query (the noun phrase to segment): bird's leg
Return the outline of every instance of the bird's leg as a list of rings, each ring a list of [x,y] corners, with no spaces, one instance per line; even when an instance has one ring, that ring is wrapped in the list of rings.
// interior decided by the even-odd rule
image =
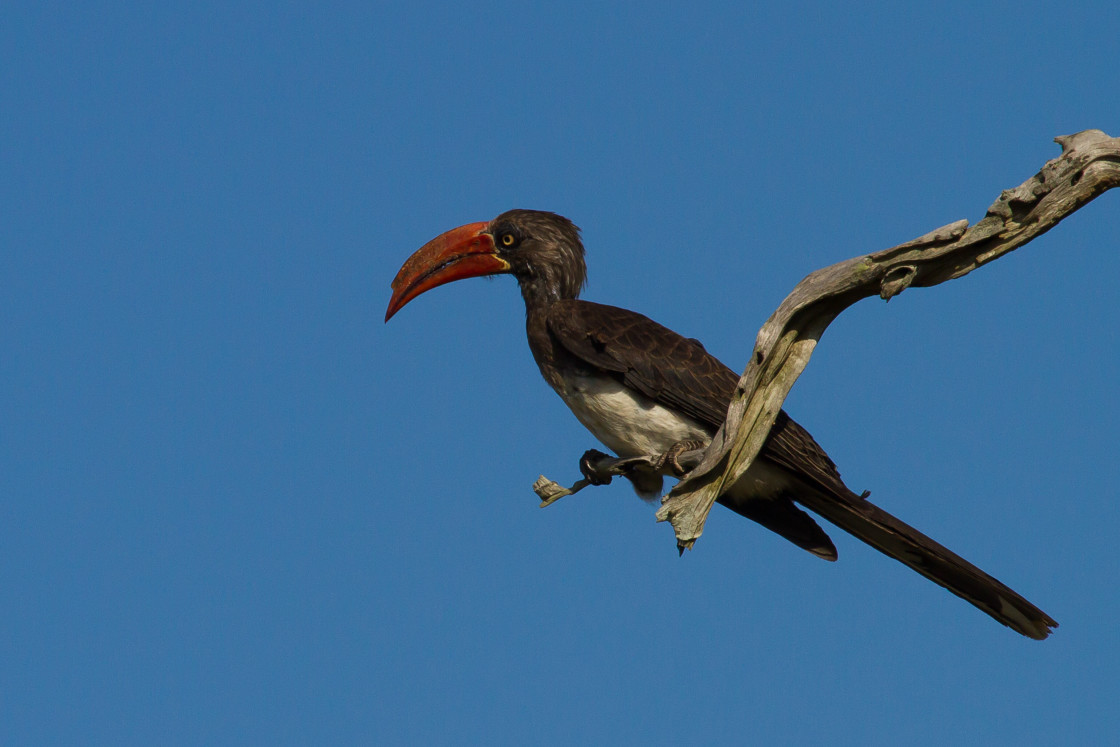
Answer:
[[[675,477],[683,477],[689,470],[684,468],[679,461],[680,457],[687,452],[701,449],[706,445],[704,441],[694,440],[683,440],[674,444],[654,461],[653,466],[656,471],[661,472],[667,465]]]

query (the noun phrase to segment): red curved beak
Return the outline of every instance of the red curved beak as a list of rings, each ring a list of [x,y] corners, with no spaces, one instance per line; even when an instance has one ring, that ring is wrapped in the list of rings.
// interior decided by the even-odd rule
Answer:
[[[464,225],[442,234],[427,243],[406,260],[391,285],[393,292],[385,316],[386,322],[407,303],[424,292],[440,285],[465,278],[499,273],[509,271],[509,263],[497,256],[492,236],[486,232],[489,223],[481,222]]]

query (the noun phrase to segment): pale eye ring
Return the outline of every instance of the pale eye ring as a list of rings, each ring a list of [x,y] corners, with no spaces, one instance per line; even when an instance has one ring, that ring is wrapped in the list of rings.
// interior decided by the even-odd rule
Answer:
[[[500,240],[502,245],[506,247],[512,247],[515,243],[515,236],[511,233],[506,233],[501,236]]]

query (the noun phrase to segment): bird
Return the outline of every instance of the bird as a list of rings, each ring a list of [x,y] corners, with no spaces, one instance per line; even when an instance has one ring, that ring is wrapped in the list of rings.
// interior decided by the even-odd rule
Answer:
[[[588,275],[580,229],[569,219],[548,211],[513,209],[489,221],[469,223],[439,235],[409,256],[394,279],[385,322],[418,296],[441,285],[470,277],[509,274],[516,279],[525,303],[528,345],[542,376],[590,433],[620,457],[662,454],[656,465],[637,466],[625,475],[640,496],[651,501],[661,496],[664,475],[681,476],[675,457],[682,449],[706,446],[723,422],[740,377],[707,351],[698,340],[680,335],[637,312],[580,299]],[[821,559],[834,562],[839,556],[832,540],[804,508],[933,581],[1016,632],[1038,641],[1046,638],[1059,623],[1023,597],[988,574],[847,487],[833,461],[806,430],[781,409],[752,467],[717,499],[720,504],[774,532]]]

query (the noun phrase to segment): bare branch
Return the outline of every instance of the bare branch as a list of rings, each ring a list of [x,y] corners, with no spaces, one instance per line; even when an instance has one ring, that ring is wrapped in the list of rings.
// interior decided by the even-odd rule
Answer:
[[[853,258],[810,274],[794,288],[759,332],[750,362],[741,377],[725,422],[709,445],[700,464],[669,493],[657,515],[659,521],[672,521],[679,549],[690,548],[702,532],[706,518],[715,500],[749,468],[766,438],[788,392],[805,367],[819,338],[835,317],[857,301],[875,294],[887,300],[911,286],[931,286],[962,276],[1040,236],[1077,209],[1109,189],[1120,185],[1120,140],[1097,130],[1089,130],[1055,139],[1064,148],[1061,156],[1045,164],[1039,173],[1016,188],[1004,191],[980,222],[970,228],[966,220],[957,221],[904,244],[869,255]]]
[[[679,463],[692,469],[664,498],[656,518],[673,523],[679,550],[690,549],[702,533],[708,513],[718,497],[751,467],[790,389],[805,368],[820,336],[841,312],[863,298],[878,295],[886,301],[910,287],[927,287],[960,277],[1038,237],[1100,194],[1120,185],[1120,140],[1095,129],[1075,134],[1056,138],[1064,152],[1017,188],[1005,190],[989,208],[984,219],[970,228],[966,220],[956,221],[903,244],[868,255],[853,258],[811,273],[794,288],[758,333],[751,360],[741,377],[724,423],[705,450],[687,451],[679,456]],[[541,475],[533,487],[544,507],[591,484],[605,484],[638,464],[647,467],[662,464],[664,455],[646,455],[622,459],[604,457],[588,466],[596,480],[582,479],[567,489]]]

